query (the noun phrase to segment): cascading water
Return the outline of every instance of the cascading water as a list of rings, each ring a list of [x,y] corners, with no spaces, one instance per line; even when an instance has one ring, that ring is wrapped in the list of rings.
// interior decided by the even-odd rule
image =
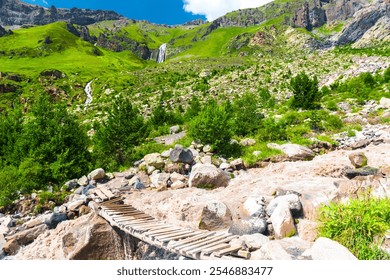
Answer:
[[[86,86],[84,90],[84,93],[85,91],[87,97],[85,102],[85,106],[87,106],[91,104],[93,99],[92,94],[92,86],[91,88],[92,81],[90,81]]]
[[[159,50],[157,58],[157,63],[163,63],[165,60],[166,56],[167,44],[165,43],[163,44],[159,47]]]

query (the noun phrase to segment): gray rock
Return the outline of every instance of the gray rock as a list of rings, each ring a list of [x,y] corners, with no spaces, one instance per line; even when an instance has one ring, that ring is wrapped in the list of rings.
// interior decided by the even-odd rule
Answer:
[[[243,160],[240,158],[237,159],[230,162],[230,166],[235,170],[241,170],[245,168]]]
[[[310,257],[314,260],[358,260],[348,249],[337,242],[327,238],[321,237],[316,240],[311,248],[305,251],[302,255],[305,256]]]
[[[88,184],[90,185],[88,185],[84,187],[83,186],[82,195],[89,195],[89,190],[96,188],[94,185]]]
[[[314,158],[315,155],[313,151],[306,147],[300,145],[294,144],[287,144],[279,145],[274,143],[271,143],[267,144],[267,147],[274,149],[280,150],[281,151],[285,154],[292,160],[306,160]]]
[[[172,183],[171,188],[172,189],[182,189],[187,187],[187,184],[181,181],[176,181]]]
[[[271,241],[266,243],[261,247],[260,251],[263,255],[264,259],[271,260],[292,260],[292,259],[291,255],[287,253],[287,251],[283,248],[281,244],[280,244],[276,241]],[[251,254],[255,256],[257,255],[255,254]]]
[[[175,134],[179,132],[180,132],[180,126],[178,125],[177,125],[170,127],[169,131],[170,129],[170,134]]]
[[[382,97],[380,100],[379,104],[384,108],[390,108],[390,98],[388,98]]]
[[[231,233],[235,235],[249,235],[259,233],[265,233],[267,230],[267,224],[265,220],[263,218],[251,217],[252,218],[245,219],[241,219],[232,223],[231,227],[229,229],[229,233]]]
[[[137,190],[141,190],[146,188],[146,187],[143,182],[137,181],[139,182],[135,182],[133,185],[133,188]]]
[[[79,186],[78,181],[77,179],[73,179],[73,180],[68,181],[64,184],[67,188],[68,191],[76,188]]]
[[[268,216],[271,216],[273,212],[280,203],[284,201],[288,202],[289,208],[294,218],[298,218],[303,215],[302,214],[303,211],[301,202],[300,201],[299,196],[296,194],[289,194],[285,195],[282,195],[277,197],[270,202],[266,209]]]
[[[204,153],[209,153],[213,151],[211,146],[209,145],[204,145],[202,149]]]
[[[67,215],[64,213],[53,213],[45,220],[45,224],[51,229],[56,228],[58,224],[62,222],[67,220]]]
[[[231,213],[228,207],[224,203],[220,202],[210,202],[203,208],[199,225],[199,229],[213,230],[217,230],[224,229],[229,227],[232,219]]]
[[[88,174],[88,176],[87,176],[89,180],[97,180],[104,179],[105,175],[105,173],[104,169],[100,168],[97,169]]]
[[[240,141],[240,145],[245,146],[252,146],[256,144],[256,140],[251,138],[247,138],[245,139],[244,139]]]
[[[84,187],[85,186],[82,186],[78,187],[76,190],[75,188],[74,194],[81,195],[83,193]]]
[[[274,209],[274,210],[270,218],[270,220],[272,224],[274,230],[275,238],[280,239],[287,237],[290,237],[296,234],[295,223],[294,225],[294,220],[291,214],[288,201],[284,200],[277,204],[279,205]]]
[[[160,169],[164,167],[165,166],[165,162],[164,161],[159,153],[153,153],[145,156],[144,159],[145,163],[150,166],[154,166],[155,168]]]
[[[163,188],[167,188],[170,184],[170,174],[166,173],[159,173],[157,174],[152,174],[150,177],[151,182],[155,188],[159,189]]]
[[[189,179],[189,187],[213,188],[226,187],[230,181],[230,177],[220,169],[211,164],[196,164],[192,169]]]
[[[349,160],[350,160],[352,165],[356,168],[360,168],[366,166],[368,161],[367,158],[363,152],[359,152],[355,153],[351,153],[349,156]]]
[[[42,225],[39,225],[29,229],[21,231],[13,235],[11,238],[16,239],[18,243],[20,246],[24,246],[29,244],[33,242],[38,236],[47,230],[48,226],[44,224],[40,224]]]
[[[88,185],[89,181],[87,177],[88,176],[83,175],[85,176],[83,176],[79,179],[78,179],[77,183],[81,186],[85,186]]]
[[[251,251],[257,250],[261,248],[262,246],[270,241],[268,237],[264,235],[259,233],[254,233],[256,234],[246,235],[240,236],[239,240],[241,240],[245,243],[247,248]]]
[[[358,176],[367,176],[374,175],[378,174],[379,170],[380,169],[372,167],[366,166],[365,167],[356,169],[350,169],[346,170],[346,174],[345,174],[348,179],[352,179]]]
[[[265,201],[264,197],[251,197],[247,198],[243,205],[243,209],[246,213],[249,216],[265,218],[266,216]]]
[[[84,201],[85,200],[77,200],[72,202],[68,205],[69,212],[70,211],[78,211],[81,206],[85,204]]]
[[[179,147],[175,147],[170,153],[170,159],[175,163],[184,163],[191,164],[194,160],[193,154],[190,149],[186,149]]]
[[[165,150],[167,151],[163,151],[161,154],[161,157],[165,158],[169,158],[170,156],[170,152],[172,151],[169,150]]]
[[[220,169],[225,170],[230,168],[230,164],[225,162],[222,162],[219,167]]]

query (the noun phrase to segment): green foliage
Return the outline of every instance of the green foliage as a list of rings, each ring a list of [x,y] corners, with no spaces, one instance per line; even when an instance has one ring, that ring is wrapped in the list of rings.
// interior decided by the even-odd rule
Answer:
[[[193,119],[189,124],[189,135],[205,144],[210,144],[217,152],[222,153],[229,153],[229,150],[231,147],[230,143],[232,135],[233,135],[231,127],[230,114],[227,108],[228,108],[229,104],[225,103],[220,105],[216,101],[211,99],[208,102],[198,116]]]
[[[233,126],[232,128],[235,134],[239,136],[245,136],[252,133],[259,128],[262,118],[263,120],[263,115],[258,112],[258,107],[259,101],[257,97],[253,94],[249,93],[245,93],[243,96],[235,99],[231,107],[231,111]]]
[[[202,109],[202,106],[198,97],[194,95],[193,95],[189,103],[189,106],[186,111],[184,115],[184,119],[192,119],[192,118],[197,116]]]
[[[372,198],[366,194],[363,198],[351,200],[346,204],[336,204],[332,203],[328,206],[322,206],[320,213],[320,235],[330,238],[337,241],[348,248],[358,259],[367,260],[390,259],[390,255],[386,253],[378,248],[379,242],[386,230],[390,229],[390,199],[378,199]]]
[[[96,166],[111,170],[126,164],[130,165],[134,159],[134,147],[143,142],[146,137],[148,132],[148,128],[142,116],[136,107],[132,103],[130,99],[122,95],[119,98],[115,99],[110,108],[108,114],[107,119],[96,125],[96,133],[94,137],[95,147],[94,145],[93,155],[96,161]]]
[[[70,178],[77,177],[89,170],[91,158],[88,149],[89,141],[84,130],[80,125],[78,120],[73,115],[69,114],[64,104],[52,104],[46,95],[40,95],[32,106],[29,114],[24,118],[16,109],[5,116],[0,116],[0,153],[2,171],[0,173],[0,205],[8,204],[17,197],[19,193],[29,193],[35,190],[45,189],[47,185],[57,185]]]
[[[306,73],[302,72],[291,79],[290,83],[290,87],[294,95],[291,104],[292,108],[311,109],[315,109],[318,105],[321,96],[320,96],[318,88],[318,81],[316,75],[312,80]]]

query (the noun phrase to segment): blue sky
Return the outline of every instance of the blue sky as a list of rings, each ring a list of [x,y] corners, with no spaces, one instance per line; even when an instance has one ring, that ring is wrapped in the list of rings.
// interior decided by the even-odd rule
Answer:
[[[96,9],[113,10],[131,19],[143,20],[147,20],[154,23],[167,24],[180,24],[194,19],[203,18],[211,21],[233,10],[260,6],[272,0],[108,0],[101,0],[23,0],[23,2],[40,5],[47,7],[53,5],[59,8],[73,8],[71,7]]]

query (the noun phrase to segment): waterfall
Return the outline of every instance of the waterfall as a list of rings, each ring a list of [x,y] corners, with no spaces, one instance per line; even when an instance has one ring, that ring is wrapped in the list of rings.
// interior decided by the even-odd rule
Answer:
[[[165,61],[166,56],[167,44],[165,43],[163,44],[159,47],[159,50],[157,58],[157,63],[161,63]]]
[[[86,94],[87,98],[85,102],[85,106],[87,106],[91,104],[93,99],[92,96],[92,86],[91,88],[92,81],[88,82],[85,88],[84,91]]]

